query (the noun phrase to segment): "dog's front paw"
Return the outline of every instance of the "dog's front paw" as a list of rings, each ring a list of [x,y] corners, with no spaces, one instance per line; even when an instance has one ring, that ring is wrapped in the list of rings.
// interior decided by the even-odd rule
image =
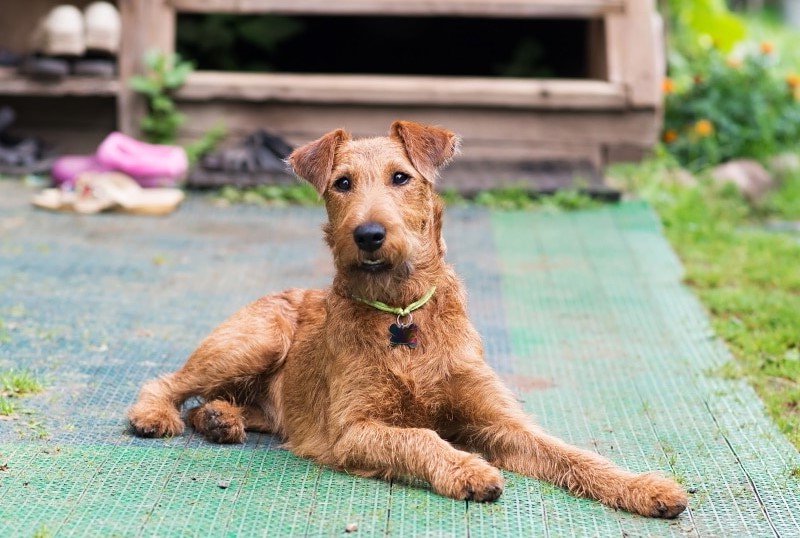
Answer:
[[[218,401],[213,401],[190,410],[188,417],[189,421],[193,427],[211,441],[218,443],[243,443],[246,438],[244,420],[240,409],[226,402]]]
[[[478,502],[489,502],[497,500],[503,492],[505,482],[499,470],[477,456],[471,455],[454,470],[443,475],[444,484],[440,487],[434,486],[441,494],[459,500],[470,500]]]
[[[177,409],[170,407],[159,407],[143,404],[136,404],[129,411],[128,416],[131,427],[135,434],[142,437],[160,437],[180,435],[184,429],[184,424]]]
[[[688,503],[688,495],[677,482],[658,473],[646,473],[634,477],[630,482],[628,492],[624,499],[626,509],[645,516],[663,518],[674,518],[684,511]]]

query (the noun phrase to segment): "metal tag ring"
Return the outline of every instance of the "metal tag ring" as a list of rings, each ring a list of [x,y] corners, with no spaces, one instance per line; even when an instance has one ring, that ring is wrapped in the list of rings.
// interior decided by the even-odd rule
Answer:
[[[398,326],[404,328],[409,326],[412,324],[413,320],[411,313],[410,313],[405,316],[404,317],[401,313],[397,315],[396,322]],[[401,319],[401,318],[405,318],[403,317],[407,318],[408,323],[403,323]]]

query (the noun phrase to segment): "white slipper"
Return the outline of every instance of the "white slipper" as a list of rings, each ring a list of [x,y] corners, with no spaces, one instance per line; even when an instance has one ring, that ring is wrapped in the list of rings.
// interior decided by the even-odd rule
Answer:
[[[121,22],[120,15],[116,7],[108,2],[98,1],[90,4],[86,7],[83,14],[85,26],[85,45],[87,49],[94,51],[101,51],[114,56],[118,53],[121,35]]]

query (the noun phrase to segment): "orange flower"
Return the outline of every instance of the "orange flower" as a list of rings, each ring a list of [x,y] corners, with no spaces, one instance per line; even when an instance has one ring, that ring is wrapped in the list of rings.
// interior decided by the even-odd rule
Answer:
[[[663,134],[663,141],[668,144],[675,142],[678,138],[678,132],[672,129],[668,129],[670,130],[666,130]]]
[[[731,56],[726,59],[726,61],[727,65],[733,69],[739,69],[742,65],[742,60],[739,58]]]
[[[675,92],[675,84],[673,80],[669,78],[665,78],[662,83],[662,90],[665,95],[669,95]]]
[[[714,132],[714,126],[712,122],[706,119],[703,119],[696,122],[694,126],[694,131],[698,136],[703,137],[711,136]]]
[[[790,88],[795,89],[799,87],[800,87],[800,75],[794,73],[789,75],[786,78],[787,84],[788,84]]]
[[[774,48],[775,48],[773,43],[769,41],[765,41],[760,44],[760,50],[762,54],[767,55],[771,54],[774,52]]]

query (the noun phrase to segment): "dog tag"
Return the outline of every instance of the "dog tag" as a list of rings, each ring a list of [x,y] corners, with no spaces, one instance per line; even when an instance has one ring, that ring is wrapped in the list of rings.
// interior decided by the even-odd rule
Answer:
[[[389,327],[390,337],[390,345],[394,346],[401,345],[405,345],[414,348],[417,346],[417,334],[418,328],[416,324],[412,323],[405,325],[394,323]]]

